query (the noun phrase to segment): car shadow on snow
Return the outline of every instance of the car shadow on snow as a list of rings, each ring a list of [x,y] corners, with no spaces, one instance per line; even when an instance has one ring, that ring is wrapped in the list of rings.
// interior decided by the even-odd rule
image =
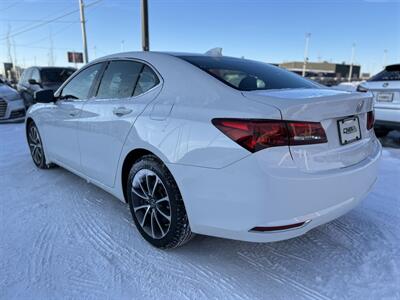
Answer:
[[[380,142],[381,142],[382,146],[386,147],[399,148],[400,148],[400,131],[394,130],[390,132],[384,137],[379,138]]]

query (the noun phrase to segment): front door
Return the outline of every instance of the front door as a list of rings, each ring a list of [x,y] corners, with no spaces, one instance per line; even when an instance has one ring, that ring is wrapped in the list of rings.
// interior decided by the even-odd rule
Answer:
[[[95,81],[101,70],[103,64],[99,63],[88,67],[81,71],[68,82],[62,90],[57,101],[48,111],[49,115],[43,117],[45,125],[44,128],[44,134],[49,142],[46,151],[51,158],[75,170],[80,170],[80,154],[78,142],[77,129],[78,125],[82,118],[81,115],[83,104],[88,99]]]

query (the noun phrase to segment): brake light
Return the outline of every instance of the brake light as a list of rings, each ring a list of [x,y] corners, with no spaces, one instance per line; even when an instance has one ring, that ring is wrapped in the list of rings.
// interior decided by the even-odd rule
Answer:
[[[369,111],[367,114],[367,129],[370,130],[373,128],[375,120],[374,116],[374,112],[373,111]]]
[[[217,128],[234,141],[252,153],[266,148],[278,146],[301,145],[323,143],[327,142],[325,132],[320,123],[312,122],[291,122],[276,120],[232,119],[213,119],[212,122]]]

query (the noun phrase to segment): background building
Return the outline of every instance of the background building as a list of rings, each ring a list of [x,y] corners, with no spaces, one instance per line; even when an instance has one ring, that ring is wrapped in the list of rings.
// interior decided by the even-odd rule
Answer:
[[[313,79],[324,84],[330,85],[334,85],[344,81],[347,81],[349,76],[350,70],[350,65],[344,63],[340,64],[332,63],[324,61],[325,62],[308,62],[306,66],[306,77]],[[297,61],[287,62],[279,64],[279,66],[294,72],[301,75],[303,68],[303,62]],[[358,65],[353,65],[352,72],[352,80],[356,81],[360,79],[360,71],[361,67]]]

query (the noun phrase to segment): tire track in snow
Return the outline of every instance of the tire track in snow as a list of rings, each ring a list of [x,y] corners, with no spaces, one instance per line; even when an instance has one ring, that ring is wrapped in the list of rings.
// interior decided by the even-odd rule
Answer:
[[[343,222],[342,220],[338,219],[327,225],[330,225],[335,229],[341,233],[352,242],[357,242],[357,238],[360,237],[362,237],[362,234],[357,230],[356,230],[350,226],[349,225],[347,222]]]
[[[54,244],[54,241],[57,235],[58,228],[47,223],[42,227],[33,245],[33,249],[34,251],[32,255],[31,262],[29,268],[30,279],[35,282],[42,281],[48,281],[43,283],[47,283],[52,278],[43,278],[43,274],[47,275],[46,269],[48,269],[51,264]]]
[[[76,225],[79,235],[83,236],[85,240],[89,242],[92,248],[104,258],[107,262],[111,262],[113,255],[116,255],[116,248],[110,235],[103,230],[101,226],[97,224],[97,220],[93,216],[87,212],[86,203],[82,202],[78,203],[80,197],[73,197],[74,211],[77,221]],[[75,290],[82,291],[88,291],[88,289],[95,294],[102,294],[103,285],[99,282],[92,279],[89,279],[82,277],[75,276],[70,278],[71,280],[70,284]],[[114,270],[115,266],[112,266],[112,270]]]
[[[204,284],[210,284],[210,279],[212,282],[212,288],[211,293],[215,293],[218,288],[219,292],[218,295],[225,295],[229,292],[230,299],[252,299],[252,297],[246,294],[239,294],[236,292],[237,288],[234,284],[237,280],[230,276],[231,281],[224,279],[224,276],[219,272],[214,271],[209,267],[205,265],[195,264],[189,261],[185,263],[188,265],[188,271],[190,270],[191,273],[195,272],[196,274],[201,276],[203,279],[198,281],[199,283]]]
[[[330,298],[321,294],[317,291],[304,285],[297,281],[296,281],[289,277],[281,274],[282,273],[278,270],[275,272],[270,272],[272,271],[249,256],[245,254],[239,252],[238,254],[240,258],[258,270],[262,272],[266,275],[273,280],[290,288],[304,296],[309,299],[314,300],[330,300]]]
[[[170,277],[166,280],[177,281],[184,281],[186,285],[192,285],[196,290],[196,294],[191,294],[190,289],[186,289],[187,295],[178,290],[179,297],[205,299],[209,299],[215,292],[219,295],[225,295],[228,291],[231,299],[253,299],[247,294],[239,294],[235,292],[240,285],[240,281],[230,277],[229,280],[224,279],[221,272],[213,271],[213,268],[205,265],[195,264],[191,261],[180,262],[175,260],[171,260],[171,253],[150,249],[151,253],[143,249],[140,251],[126,247],[110,236],[95,216],[95,212],[90,207],[94,209],[105,209],[89,199],[80,202],[75,197],[76,213],[79,220],[83,220],[79,224],[79,230],[91,244],[102,256],[113,264],[111,274],[120,274],[116,269],[121,268],[125,274],[132,271],[132,269],[143,268],[144,272],[150,276],[146,279],[152,281],[151,274],[155,272],[168,272]],[[120,288],[122,283],[120,276],[114,276],[112,285],[116,288]],[[132,228],[132,235],[137,235],[137,238],[141,239],[132,222],[127,222]],[[208,287],[211,279],[214,284],[212,290]],[[197,276],[189,276],[186,274],[193,274],[194,271]],[[124,223],[128,221],[124,218]],[[144,273],[142,277],[147,277]],[[152,293],[148,296],[154,296]]]
[[[128,248],[121,244],[109,234],[94,216],[94,212],[89,207],[95,205],[92,201],[87,199],[83,202],[74,197],[74,208],[76,216],[79,221],[77,225],[79,231],[98,253],[109,262],[113,266],[111,272],[113,277],[112,288],[121,288],[122,284],[121,272],[117,272],[117,268],[122,269],[123,273],[128,274],[134,269],[142,268],[148,276],[147,280],[152,280],[151,275],[156,272],[165,272],[166,269],[169,274],[168,280],[175,281],[185,280],[185,284],[189,284],[193,286],[192,291],[197,289],[196,294],[186,294],[178,289],[179,297],[190,298],[196,296],[196,298],[207,299],[207,292],[199,286],[206,284],[212,278],[220,278],[220,274],[212,273],[206,268],[200,272],[202,280],[197,279],[193,276],[186,276],[193,272],[193,268],[200,270],[196,266],[190,263],[182,264],[177,268],[177,262],[171,259],[171,253],[159,251],[149,247],[151,254],[146,251],[138,251],[133,248]],[[228,286],[230,291],[234,291],[234,287],[222,279],[222,284],[226,287],[221,289],[221,294],[225,294]],[[132,235],[136,234],[134,228],[132,227]],[[96,207],[99,209],[105,209],[102,207]],[[128,225],[133,226],[132,221]],[[154,296],[152,293],[147,296]],[[241,299],[244,297],[236,297]],[[135,238],[142,238],[138,236]]]
[[[286,259],[293,259],[293,260],[302,262],[307,263],[311,263],[313,262],[309,260],[296,255],[291,254],[283,252],[280,252],[274,248],[274,247],[267,244],[263,244],[263,247],[268,248],[271,253],[277,257],[280,257]]]
[[[74,211],[77,221],[78,234],[84,237],[84,239],[88,241],[92,247],[99,255],[105,259],[109,265],[112,278],[109,288],[120,290],[122,286],[122,273],[117,271],[118,267],[124,274],[129,274],[134,269],[139,267],[146,262],[146,258],[138,251],[124,247],[120,244],[106,231],[93,211],[89,207],[95,205],[91,201],[85,198],[84,201],[79,201],[81,197],[73,197]],[[104,209],[104,207],[96,207],[99,209]]]
[[[70,276],[69,278],[68,276],[69,282],[69,288],[73,287],[74,291],[78,293],[82,298],[82,294],[88,294],[90,293],[93,297],[93,294],[97,295],[98,300],[99,299],[103,299],[106,295],[104,291],[102,290],[103,286],[98,282],[94,280],[84,278],[76,276]]]

